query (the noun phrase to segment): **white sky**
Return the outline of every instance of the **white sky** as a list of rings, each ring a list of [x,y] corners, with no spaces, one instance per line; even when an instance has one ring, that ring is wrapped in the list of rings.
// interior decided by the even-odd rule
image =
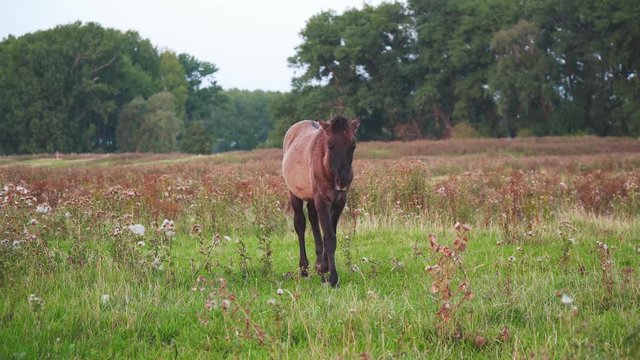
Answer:
[[[226,89],[232,88],[288,91],[294,72],[287,65],[287,58],[293,55],[296,47],[301,41],[299,34],[311,16],[325,10],[331,9],[341,13],[346,9],[354,7],[361,8],[363,4],[379,5],[383,0],[209,0],[29,0],[2,0],[0,7],[0,40],[11,34],[16,36],[77,21],[100,23],[103,27],[137,31],[144,38],[148,38],[156,47],[163,49],[167,48],[178,53],[188,53],[200,60],[214,63],[219,69],[215,76],[218,83]]]

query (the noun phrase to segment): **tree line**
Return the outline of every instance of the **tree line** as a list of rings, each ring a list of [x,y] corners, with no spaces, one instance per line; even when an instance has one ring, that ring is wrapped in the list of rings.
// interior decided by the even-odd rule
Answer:
[[[325,119],[337,114],[361,118],[360,140],[380,140],[428,138],[444,139],[453,136],[503,136],[584,134],[640,136],[640,3],[636,0],[602,1],[580,0],[409,0],[405,3],[388,3],[351,9],[339,14],[330,10],[312,16],[300,32],[301,40],[288,62],[297,71],[289,93],[221,89],[214,79],[218,68],[212,63],[157,48],[134,31],[123,32],[91,23],[74,23],[17,37],[10,36],[0,42],[0,154],[51,152],[176,151],[203,153],[280,145],[286,128],[299,119]]]
[[[282,94],[259,91],[223,90],[213,78],[218,69],[213,63],[199,60],[188,54],[177,54],[171,51],[158,49],[134,31],[123,32],[104,28],[98,24],[78,22],[18,37],[10,36],[0,43],[0,154],[55,152],[102,152],[125,151],[156,152],[181,151],[199,153],[254,148],[265,141],[273,122],[269,112],[269,102]]]
[[[339,112],[362,119],[360,138],[371,139],[449,138],[456,131],[485,136],[588,134],[601,135],[640,135],[640,5],[639,1],[553,0],[408,0],[407,4],[390,3],[349,10],[341,14],[328,11],[313,16],[301,32],[302,41],[289,61],[299,74],[293,81],[293,90],[273,106],[276,122],[272,137],[274,143],[292,122],[300,118],[323,118]]]

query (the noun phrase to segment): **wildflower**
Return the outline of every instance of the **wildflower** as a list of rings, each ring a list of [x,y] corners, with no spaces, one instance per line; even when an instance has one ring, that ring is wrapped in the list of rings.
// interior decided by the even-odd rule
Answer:
[[[202,233],[203,227],[201,224],[194,224],[191,229],[190,232],[190,236],[194,237]]]
[[[66,212],[65,212],[64,216],[67,220],[68,219],[72,216],[71,215],[68,211]]]
[[[276,292],[278,296],[282,296],[284,294],[284,290],[282,288],[278,288]]]
[[[30,225],[34,226],[38,224],[38,221],[35,219],[31,219],[29,223],[30,223]]]
[[[229,308],[231,304],[230,300],[226,299],[224,299],[223,301],[222,299],[221,307],[225,310],[229,309]]]
[[[438,271],[440,270],[440,266],[436,264],[437,265],[429,265],[425,267],[425,271],[430,272]]]
[[[44,306],[45,304],[46,303],[35,294],[30,294],[28,297],[28,301],[33,311],[37,311],[41,310]]]
[[[377,294],[372,290],[368,290],[367,293],[368,297],[372,299],[376,299],[377,298]]]
[[[271,297],[268,301],[267,299],[267,304],[273,306],[277,305],[276,304],[276,300],[272,298]]]
[[[364,263],[368,263],[369,261],[370,260],[366,257],[362,257],[361,262]]]
[[[136,224],[128,226],[128,229],[133,233],[138,236],[144,236],[145,232],[145,227],[141,224]]]
[[[166,219],[165,218],[160,228],[163,230],[174,230],[174,222],[170,220]]]
[[[209,299],[208,298],[204,305],[207,310],[211,310],[215,305],[215,300]]]
[[[1,242],[2,245],[4,246],[8,246],[9,244],[9,240],[7,239],[3,239]]]
[[[515,256],[511,256],[508,258],[509,262],[515,262],[516,259]]]
[[[118,227],[116,227],[112,229],[111,234],[113,236],[117,236],[121,235],[122,232],[120,228]]]
[[[483,337],[479,335],[476,335],[474,339],[474,345],[478,348],[480,348],[486,345],[487,344],[487,340]]]
[[[159,257],[155,257],[152,262],[152,267],[157,270],[161,270],[163,269],[163,265],[162,261]]]
[[[225,235],[223,239],[227,242],[230,242],[231,240],[231,239],[227,234],[226,237]]]
[[[519,246],[515,249],[519,252],[522,252],[523,250],[523,248]]]
[[[360,268],[355,264],[354,263],[351,267],[351,271],[356,272],[360,272]]]
[[[574,299],[570,296],[565,293],[563,293],[561,297],[561,302],[566,305],[570,305],[572,304]]]
[[[108,303],[110,299],[110,295],[108,294],[102,294],[101,297],[101,302],[104,304]]]
[[[143,247],[147,244],[143,241],[138,241],[137,244],[139,247]]]
[[[16,240],[14,240],[12,244],[15,249],[16,247],[16,249],[21,247],[21,246],[24,241]]]
[[[42,213],[46,214],[47,213],[51,210],[50,206],[47,203],[37,204],[36,211],[38,213]]]

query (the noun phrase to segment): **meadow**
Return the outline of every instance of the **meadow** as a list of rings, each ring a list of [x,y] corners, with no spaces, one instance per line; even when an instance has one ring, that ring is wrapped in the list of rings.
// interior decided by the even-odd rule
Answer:
[[[640,140],[624,138],[560,137],[550,138],[449,140],[358,144],[354,164],[355,176],[346,208],[338,226],[337,266],[341,277],[338,289],[322,285],[318,274],[303,279],[299,274],[297,241],[286,202],[288,195],[280,174],[281,150],[269,149],[202,156],[134,154],[17,156],[0,158],[0,359],[80,358],[159,358],[163,359],[260,358],[292,359],[483,358],[541,359],[548,358],[638,358],[640,344]],[[308,249],[313,244],[307,227]]]

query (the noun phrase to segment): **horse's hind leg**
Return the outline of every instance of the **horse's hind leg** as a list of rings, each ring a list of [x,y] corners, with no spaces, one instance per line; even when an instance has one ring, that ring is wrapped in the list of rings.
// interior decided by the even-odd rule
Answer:
[[[303,201],[291,193],[290,196],[291,205],[294,212],[294,227],[298,237],[299,242],[299,246],[300,256],[299,265],[301,272],[301,276],[306,277],[308,276],[308,272],[309,262],[306,253],[305,240],[304,238],[306,226],[306,220],[304,215],[303,206]]]
[[[315,265],[317,273],[322,275],[321,268],[321,264],[323,253],[323,241],[321,233],[319,224],[317,211],[314,203],[310,201],[307,205],[308,214],[312,229],[315,243],[316,261]]]

